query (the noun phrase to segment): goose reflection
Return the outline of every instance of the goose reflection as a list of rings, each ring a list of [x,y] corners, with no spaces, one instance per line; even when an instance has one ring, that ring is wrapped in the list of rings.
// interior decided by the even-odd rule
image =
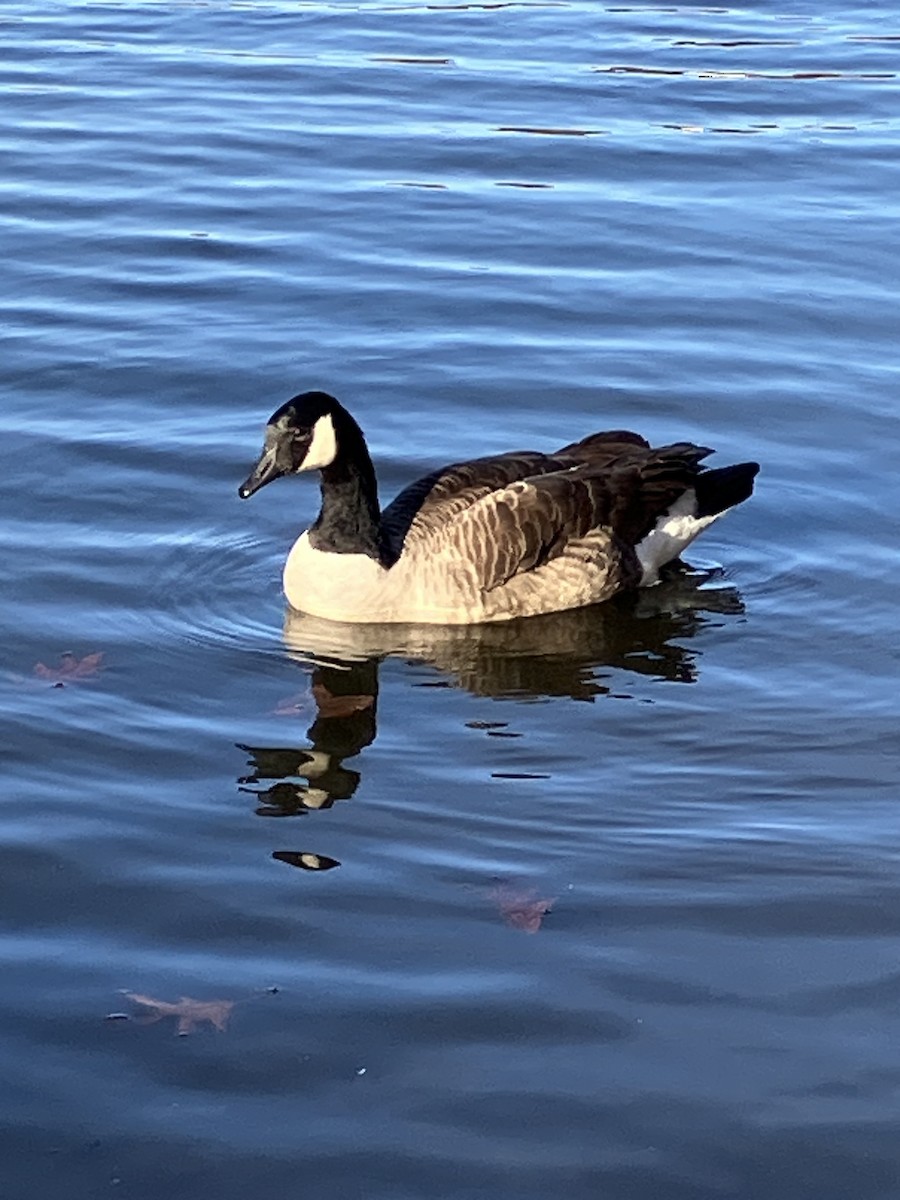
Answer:
[[[437,672],[439,686],[458,686],[477,696],[528,699],[564,697],[586,702],[607,694],[620,695],[626,684],[621,673],[669,682],[692,683],[697,679],[696,653],[683,644],[721,617],[744,612],[740,595],[712,572],[695,572],[682,568],[654,589],[617,597],[599,606],[509,622],[477,626],[369,626],[338,624],[289,610],[285,617],[284,638],[289,654],[312,671],[311,692],[317,715],[307,732],[308,746],[283,748],[240,746],[249,756],[250,773],[239,778],[241,789],[255,794],[259,816],[299,816],[353,796],[361,774],[343,764],[374,741],[377,730],[378,672],[387,657],[430,666]]]
[[[361,660],[320,663],[313,668],[311,692],[317,714],[307,733],[310,744],[307,748],[268,748],[238,744],[250,757],[251,773],[237,780],[241,790],[257,796],[257,815],[272,817],[299,815],[309,811],[329,808],[338,800],[351,798],[359,785],[360,773],[343,765],[343,759],[355,756],[375,739],[378,680],[378,658],[373,657]]]

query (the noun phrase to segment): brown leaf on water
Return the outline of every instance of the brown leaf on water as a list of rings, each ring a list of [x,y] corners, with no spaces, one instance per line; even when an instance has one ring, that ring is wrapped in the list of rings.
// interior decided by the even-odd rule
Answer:
[[[535,888],[508,883],[501,883],[489,890],[488,894],[508,926],[530,934],[538,933],[544,916],[551,911],[557,897],[541,898]]]
[[[129,992],[127,998],[144,1010],[139,1016],[143,1023],[151,1024],[168,1017],[177,1017],[177,1035],[186,1036],[192,1032],[196,1026],[204,1022],[208,1022],[221,1032],[225,1032],[235,1002],[227,1000],[202,1001],[183,996],[175,1003],[159,1000],[145,995]]]
[[[373,705],[375,697],[369,694],[357,695],[343,695],[332,693],[323,683],[314,683],[311,690],[319,716],[326,718],[350,716],[357,712],[363,711]]]
[[[96,676],[102,668],[103,652],[95,652],[87,655],[80,659],[71,651],[67,651],[60,656],[60,665],[56,667],[48,667],[42,661],[36,664],[33,671],[38,678],[52,682],[56,685],[63,684]]]

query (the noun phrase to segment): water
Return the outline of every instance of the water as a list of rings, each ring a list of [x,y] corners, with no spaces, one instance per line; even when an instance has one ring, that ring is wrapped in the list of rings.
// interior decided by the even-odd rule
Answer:
[[[889,7],[699,8],[572,4],[11,3],[3,7],[2,358],[5,787],[0,840],[2,911],[0,1195],[19,1198],[301,1196],[408,1198],[893,1200],[898,1190],[900,843],[897,827],[897,295],[896,15]],[[316,631],[285,624],[277,577],[290,540],[315,511],[311,484],[284,481],[243,505],[236,497],[270,411],[295,391],[319,385],[337,393],[365,425],[386,495],[445,460],[523,445],[547,450],[601,427],[632,427],[657,440],[691,438],[763,464],[757,496],[697,544],[692,574],[639,597],[533,626],[343,646],[353,669],[336,672]],[[179,1039],[175,1020],[122,994],[232,1003]]]

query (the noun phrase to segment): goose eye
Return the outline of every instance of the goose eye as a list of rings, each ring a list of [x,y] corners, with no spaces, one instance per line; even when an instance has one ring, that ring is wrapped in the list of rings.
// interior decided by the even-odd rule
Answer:
[[[296,465],[300,465],[305,457],[312,439],[311,431],[296,431],[291,439],[292,456]]]

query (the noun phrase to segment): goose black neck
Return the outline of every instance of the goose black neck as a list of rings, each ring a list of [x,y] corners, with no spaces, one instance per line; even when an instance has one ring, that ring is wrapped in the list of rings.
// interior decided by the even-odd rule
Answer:
[[[333,414],[338,452],[333,462],[321,470],[321,510],[309,532],[310,542],[315,549],[341,554],[364,554],[378,561],[382,560],[379,505],[375,472],[362,432],[345,409]]]

